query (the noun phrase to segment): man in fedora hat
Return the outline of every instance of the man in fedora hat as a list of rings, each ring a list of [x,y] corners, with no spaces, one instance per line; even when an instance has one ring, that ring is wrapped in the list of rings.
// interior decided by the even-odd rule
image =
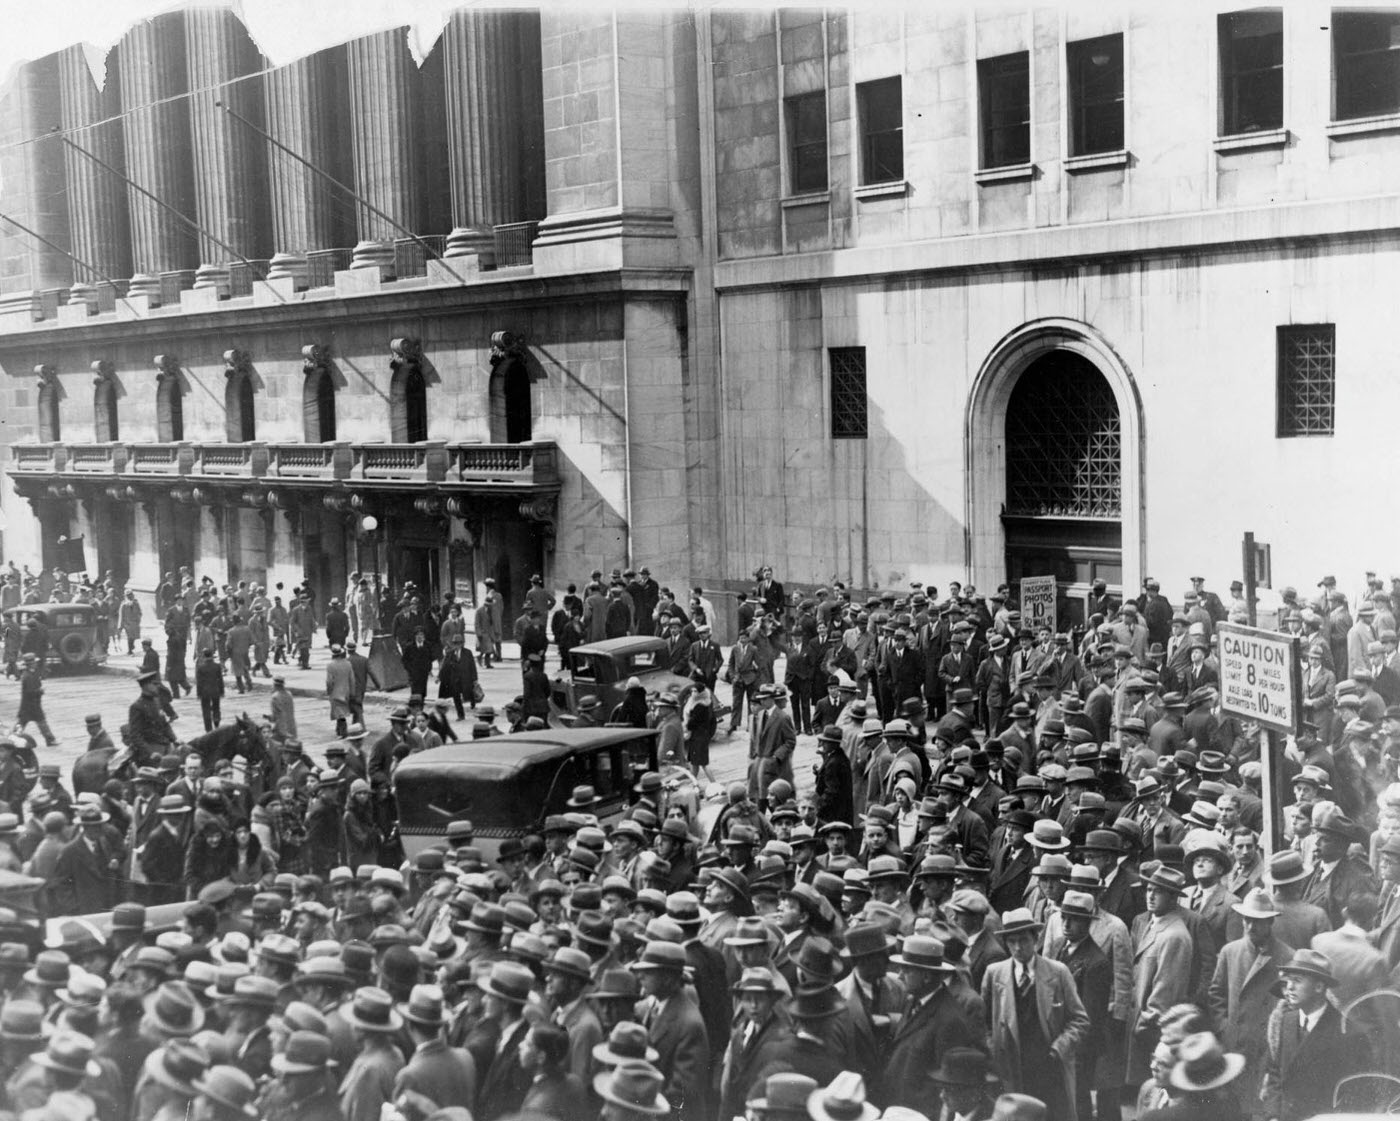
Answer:
[[[1076,1055],[1091,1026],[1070,970],[1063,962],[1049,960],[1037,953],[1044,927],[1025,908],[1005,912],[999,936],[1010,957],[988,966],[980,988],[987,1011],[992,1063],[1008,1090],[1029,1093],[1045,1102],[1050,1116],[1076,1121]]]
[[[1119,996],[1119,959],[1129,958],[1127,929],[1122,929],[1123,950],[1110,957],[1110,950],[1119,950],[1112,940],[1106,950],[1100,942],[1103,927],[1096,934],[1094,926],[1101,923],[1121,925],[1115,917],[1099,913],[1093,892],[1067,889],[1054,916],[1060,934],[1053,942],[1048,931],[1045,942],[1045,956],[1068,967],[1089,1020],[1086,1034],[1076,1056],[1076,1109],[1081,1117],[1092,1117],[1090,1092],[1098,1089],[1100,1113],[1108,1114],[1118,1107],[1122,1075],[1123,1041],[1131,1000],[1131,961],[1123,960],[1122,979],[1126,992]],[[1091,883],[1097,883],[1097,872],[1083,867],[1075,869]],[[1101,1067],[1109,1077],[1097,1077]]]
[[[272,1056],[271,1065],[274,1078],[264,1091],[260,1104],[264,1121],[341,1121],[342,1116],[333,1089],[336,1065],[331,1056],[331,1042],[325,1034],[307,1030],[294,1030],[288,1035],[283,1050]]]
[[[990,1069],[988,1056],[980,1050],[966,1046],[952,1048],[939,1057],[938,1065],[930,1077],[940,1091],[946,1116],[964,1121],[984,1121],[992,1116],[994,1104],[989,1092],[997,1079]]]
[[[1272,1010],[1266,1031],[1268,1048],[1261,1094],[1265,1117],[1279,1121],[1298,1121],[1332,1111],[1336,1084],[1351,1073],[1368,1069],[1369,1053],[1365,1036],[1354,1032],[1345,1033],[1341,1014],[1328,999],[1328,990],[1335,984],[1328,957],[1313,949],[1298,949],[1278,970],[1283,982],[1283,1001]]]
[[[642,989],[648,1000],[643,1022],[659,1055],[657,1066],[665,1080],[665,1087],[679,1121],[709,1121],[706,1104],[710,1079],[710,1050],[703,1018],[685,988],[686,952],[679,944],[652,940],[648,942],[633,968],[639,972]]]
[[[900,1021],[890,1038],[878,1083],[877,1100],[888,1106],[901,1105],[916,1109],[926,1108],[929,1098],[927,1080],[930,1059],[967,1042],[975,1029],[947,991],[947,981],[957,970],[945,958],[943,942],[926,935],[911,935],[904,939],[900,953],[890,958],[908,995]]]
[[[1363,857],[1350,855],[1350,845],[1369,843],[1369,833],[1334,805],[1328,803],[1314,810],[1313,826],[1318,838],[1315,865],[1302,890],[1302,899],[1326,910],[1332,928],[1340,926],[1344,920],[1344,912],[1351,898],[1364,894],[1377,895],[1379,886]]]
[[[805,1076],[820,1084],[827,1084],[841,1074],[844,1067],[850,1065],[849,1027],[845,1002],[834,986],[827,982],[814,981],[799,984],[785,1003],[785,1012],[792,1025],[792,1034],[780,1048],[777,1061],[777,1066]]]
[[[95,1043],[88,1036],[66,1029],[57,1029],[48,1034],[45,1046],[32,1055],[5,1084],[6,1104],[17,1114],[42,1108],[56,1095],[71,1095],[75,1105],[82,1103],[89,1118],[113,1109],[115,1104],[108,1087],[109,1075],[93,1058]]]
[[[650,1062],[625,1062],[595,1075],[593,1081],[594,1093],[604,1101],[601,1115],[602,1121],[649,1121],[653,1118],[666,1117],[672,1113],[672,1105],[662,1093],[665,1078]]]
[[[569,1043],[564,1065],[566,1070],[582,1080],[592,1073],[592,1049],[605,1038],[603,1028],[591,1004],[581,998],[593,982],[593,965],[588,953],[572,947],[561,947],[544,963],[545,979],[545,995],[552,1022],[567,1033]]]
[[[891,1035],[893,1021],[902,1009],[906,994],[900,979],[889,971],[890,955],[898,944],[881,926],[871,922],[862,921],[854,924],[846,932],[845,946],[840,953],[850,972],[836,983],[837,990],[845,1001],[851,1026],[850,1056],[858,1069],[873,1073],[879,1069],[884,1048]]]
[[[1233,905],[1233,911],[1243,922],[1245,932],[1243,936],[1225,944],[1220,951],[1208,992],[1209,1005],[1214,1021],[1220,1028],[1224,1046],[1243,1055],[1248,1063],[1244,1087],[1246,1100],[1257,1100],[1266,1052],[1265,1032],[1277,999],[1275,989],[1280,967],[1288,964],[1292,950],[1275,936],[1274,927],[1280,913],[1268,891],[1258,888],[1249,892],[1244,900]]]
[[[1180,908],[1180,898],[1186,891],[1186,879],[1179,870],[1156,865],[1144,865],[1147,911],[1135,918],[1132,929],[1134,952],[1134,1018],[1130,1026],[1129,1047],[1129,1081],[1140,1082],[1147,1076],[1150,1057],[1159,1035],[1158,1021],[1173,1006],[1189,999],[1194,943]]]
[[[1276,854],[1270,859],[1265,877],[1266,885],[1271,889],[1275,906],[1280,913],[1274,924],[1274,935],[1292,950],[1310,947],[1312,938],[1333,928],[1325,910],[1303,899],[1303,889],[1311,876],[1301,855],[1295,851],[1283,851]],[[1243,930],[1242,925],[1230,928],[1230,933],[1237,938]]]
[[[339,1014],[354,1033],[358,1051],[340,1085],[340,1104],[345,1121],[379,1121],[382,1106],[393,1099],[393,1085],[405,1062],[395,1040],[403,1027],[403,1021],[388,992],[374,987],[362,987],[355,992],[353,999],[339,1010]]]
[[[747,1116],[757,1121],[808,1121],[807,1102],[819,1088],[815,1080],[800,1074],[784,1072],[770,1075],[756,1083],[750,1093],[755,1094],[745,1102]]]
[[[548,1117],[563,1121],[592,1121],[592,1106],[582,1078],[567,1069],[570,1039],[564,1029],[552,1024],[536,1023],[526,1034],[519,1047],[519,1058],[522,1069],[530,1078],[530,1086],[520,1108],[520,1115]]]
[[[1022,904],[1037,857],[1032,832],[1038,826],[1055,824],[1048,822],[1038,822],[1033,814],[1025,810],[1013,810],[1002,818],[997,842],[992,846],[988,899],[996,911],[1009,910]],[[1069,847],[1065,841],[1062,847]]]
[[[854,821],[853,774],[851,762],[843,747],[844,736],[839,727],[833,724],[825,726],[817,738],[822,761],[814,766],[815,784],[814,798],[818,821]]]
[[[49,887],[56,914],[83,915],[110,910],[116,900],[118,877],[122,864],[122,854],[113,844],[104,827],[111,817],[97,806],[85,805],[78,810],[77,821],[80,832],[59,854],[53,879]]]
[[[1225,1052],[1215,1035],[1209,1032],[1197,1032],[1183,1038],[1176,1049],[1175,1060],[1165,1078],[1170,1091],[1170,1104],[1150,1109],[1139,1116],[1145,1121],[1243,1121],[1249,1114],[1241,1105],[1240,1076],[1245,1068],[1245,1059],[1241,1054]]]
[[[398,1073],[394,1083],[394,1098],[405,1091],[418,1092],[436,1103],[458,1103],[475,1102],[478,1082],[476,1064],[469,1051],[447,1045],[443,1032],[447,1024],[445,998],[441,988],[431,983],[413,986],[408,1000],[397,1007],[415,1048],[406,1064]]]
[[[793,1035],[784,1018],[776,1013],[781,994],[771,970],[761,967],[744,968],[739,979],[731,988],[736,1006],[735,1026],[722,1060],[719,1081],[720,1105],[718,1117],[731,1119],[739,1114],[744,1099],[766,1068],[777,1068]]]

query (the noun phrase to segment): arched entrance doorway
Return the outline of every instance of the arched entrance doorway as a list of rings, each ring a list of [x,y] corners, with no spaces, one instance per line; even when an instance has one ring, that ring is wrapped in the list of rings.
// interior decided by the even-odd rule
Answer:
[[[1115,592],[1137,593],[1142,577],[1144,542],[1140,403],[1130,374],[1106,342],[1087,325],[1068,320],[1045,320],[1027,324],[1002,341],[984,363],[970,395],[967,434],[967,556],[973,580],[984,587],[1029,576],[1055,575],[1060,593],[1061,625],[1083,626],[1085,599],[1094,579],[1104,579]]]

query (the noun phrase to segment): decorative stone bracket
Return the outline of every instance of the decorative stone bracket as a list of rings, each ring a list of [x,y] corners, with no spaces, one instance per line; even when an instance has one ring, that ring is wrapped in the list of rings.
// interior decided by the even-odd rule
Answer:
[[[180,371],[180,365],[178,357],[172,354],[161,354],[155,356],[154,361],[157,372],[157,383],[162,383],[169,378],[178,379]]]
[[[57,367],[51,364],[41,364],[35,366],[34,371],[40,382],[46,385],[57,387],[58,383],[58,374]]]
[[[103,359],[95,361],[91,364],[91,369],[94,375],[94,386],[100,386],[107,382],[115,381],[116,367],[112,361]]]
[[[423,360],[423,354],[421,342],[418,338],[407,337],[393,338],[390,343],[391,358],[390,363],[391,368],[397,373],[401,368],[412,368],[421,367]]]
[[[241,374],[250,374],[252,367],[251,355],[246,351],[238,349],[232,349],[224,352],[225,372],[225,377],[231,379]]]
[[[303,347],[301,351],[303,359],[303,371],[307,376],[317,373],[329,370],[330,352],[329,346],[317,343],[313,343]]]
[[[491,337],[491,346],[489,362],[493,368],[508,358],[523,358],[526,343],[523,337],[512,332],[503,330],[494,332]]]

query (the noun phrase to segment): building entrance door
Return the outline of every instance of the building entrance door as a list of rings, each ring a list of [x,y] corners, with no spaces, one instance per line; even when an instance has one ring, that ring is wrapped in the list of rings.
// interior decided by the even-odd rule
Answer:
[[[1119,409],[1110,385],[1092,362],[1075,352],[1055,349],[1042,354],[1026,367],[1010,392],[1005,421],[1006,499],[1002,517],[1006,543],[1006,572],[1013,585],[1023,576],[1055,576],[1059,590],[1058,623],[1060,629],[1081,631],[1087,623],[1086,607],[1094,580],[1104,580],[1113,594],[1122,595],[1122,442]]]

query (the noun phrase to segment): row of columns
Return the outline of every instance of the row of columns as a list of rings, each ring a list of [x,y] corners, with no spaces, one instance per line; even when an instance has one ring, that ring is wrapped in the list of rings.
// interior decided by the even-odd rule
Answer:
[[[131,277],[131,290],[159,300],[162,274],[181,274],[180,286],[227,288],[229,264],[240,259],[271,260],[271,275],[305,281],[307,252],[355,244],[352,267],[392,265],[394,239],[428,232],[429,219],[450,209],[449,256],[490,250],[493,226],[543,216],[543,133],[538,12],[460,10],[451,16],[438,49],[442,62],[419,71],[400,31],[372,35],[269,71],[240,21],[227,9],[190,9],[134,24],[110,57],[108,86],[99,92],[77,45],[29,66],[56,66],[61,108],[58,123],[76,148],[64,144],[68,228],[74,255],[88,264],[73,268],[74,298],[95,300],[95,281]],[[221,108],[219,101],[361,197],[361,204]],[[432,158],[431,139],[445,137],[447,159]],[[134,189],[83,152],[130,176]]]

